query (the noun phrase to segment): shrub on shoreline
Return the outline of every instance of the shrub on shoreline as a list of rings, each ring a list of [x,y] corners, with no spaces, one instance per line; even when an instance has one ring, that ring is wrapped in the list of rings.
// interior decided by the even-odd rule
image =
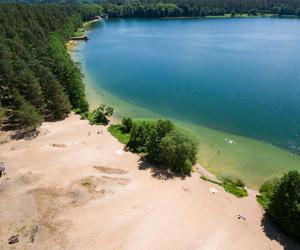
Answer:
[[[121,142],[125,143],[132,152],[145,154],[146,158],[150,161],[159,164],[160,167],[166,170],[169,170],[177,174],[186,175],[191,173],[193,164],[196,162],[197,144],[193,138],[174,126],[172,122],[168,120],[146,121],[136,121],[131,124],[129,118],[125,119],[123,119],[122,124],[112,125],[109,128],[109,132]],[[126,131],[130,131],[127,134]]]
[[[80,114],[81,118],[81,119],[85,119],[89,121],[91,125],[95,124],[100,125],[106,125],[110,122],[109,121],[108,117],[112,116],[113,112],[113,108],[104,104],[100,104],[96,109],[91,112],[87,111],[82,113],[80,109],[75,110],[76,115],[77,114]]]
[[[266,185],[262,188],[267,190],[267,194],[270,193],[270,198],[268,203],[266,203],[266,212],[271,216],[272,220],[278,224],[284,231],[293,237],[298,240],[300,239],[300,173],[295,170],[294,171],[290,171],[286,174],[277,182],[273,185],[270,186]]]
[[[234,195],[239,198],[245,197],[248,196],[248,193],[246,189],[245,190],[245,185],[243,181],[241,179],[233,177],[227,177],[229,176],[223,177],[221,182],[212,180],[204,176],[201,176],[200,178],[205,181],[209,181],[210,182],[218,185],[223,187],[225,191],[230,193]]]
[[[192,170],[192,166],[196,163],[197,147],[196,142],[190,137],[181,131],[177,129],[173,129],[172,131],[167,134],[161,140],[159,144],[159,159],[161,163],[165,168],[169,169],[173,172],[184,175],[190,174]]]
[[[263,184],[259,190],[260,195],[257,195],[257,201],[261,204],[264,209],[268,209],[270,202],[274,192],[275,187],[278,185],[279,181],[279,179],[278,178],[274,178],[269,180],[268,180]]]
[[[109,132],[122,143],[125,144],[127,144],[129,142],[130,138],[130,133],[125,133],[124,134],[122,125],[118,124],[114,125],[111,125],[108,129]]]

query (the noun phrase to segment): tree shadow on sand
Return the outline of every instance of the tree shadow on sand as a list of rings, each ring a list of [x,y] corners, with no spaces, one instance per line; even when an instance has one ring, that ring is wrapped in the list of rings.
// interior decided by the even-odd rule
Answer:
[[[300,247],[299,243],[296,242],[289,238],[286,234],[281,231],[278,227],[271,219],[267,214],[265,214],[262,219],[261,224],[266,235],[269,239],[274,240],[280,243],[282,247],[286,250],[299,250],[300,248]]]
[[[36,138],[39,134],[39,129],[21,129],[17,127],[15,125],[8,122],[3,122],[5,123],[1,124],[0,129],[1,130],[8,132],[9,137],[13,140],[20,140],[22,139],[27,140],[31,140]]]
[[[139,170],[150,170],[151,176],[154,178],[162,180],[167,180],[176,178],[180,178],[183,180],[184,180],[186,176],[184,175],[176,174],[166,169],[161,168],[158,164],[155,164],[148,161],[143,157],[142,156],[139,160],[138,165]]]
[[[39,135],[39,131],[37,130],[17,130],[19,131],[15,131],[10,135],[11,139],[16,140],[24,139],[25,140],[30,140],[34,139]]]

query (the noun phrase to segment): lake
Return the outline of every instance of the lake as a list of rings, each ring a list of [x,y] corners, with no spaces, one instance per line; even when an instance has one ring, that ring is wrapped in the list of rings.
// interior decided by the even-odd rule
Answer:
[[[300,19],[268,18],[219,18],[217,19],[117,19],[99,22],[89,34],[90,41],[78,45],[73,54],[74,59],[81,62],[86,77],[88,97],[92,105],[102,102],[114,105],[117,117],[130,116],[136,118],[154,118],[161,117],[173,119],[180,125],[193,132],[199,139],[200,145],[198,158],[200,163],[211,171],[219,175],[225,174],[241,176],[251,187],[257,187],[267,178],[280,175],[290,169],[300,169],[300,122]]]

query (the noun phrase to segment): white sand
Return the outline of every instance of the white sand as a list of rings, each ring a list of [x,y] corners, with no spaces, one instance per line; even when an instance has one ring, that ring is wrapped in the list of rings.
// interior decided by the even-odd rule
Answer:
[[[261,223],[264,212],[257,203],[253,194],[246,198],[239,199],[225,192],[218,186],[201,180],[197,171],[191,176],[185,179],[176,178],[165,180],[154,177],[150,169],[143,170],[139,169],[139,157],[133,153],[122,151],[123,145],[109,134],[106,127],[88,125],[87,121],[80,120],[78,116],[73,115],[63,121],[43,124],[41,130],[47,132],[30,141],[21,140],[0,145],[0,161],[5,161],[7,174],[0,179],[0,249],[72,249],[207,249],[283,249],[281,243],[268,237]],[[6,240],[13,234],[19,234],[19,242],[10,246]],[[208,191],[213,187],[219,191],[215,195]],[[245,221],[237,220],[238,213],[245,217]],[[96,134],[101,128],[104,134]],[[33,230],[37,225],[38,231]],[[34,243],[29,240],[34,238]]]

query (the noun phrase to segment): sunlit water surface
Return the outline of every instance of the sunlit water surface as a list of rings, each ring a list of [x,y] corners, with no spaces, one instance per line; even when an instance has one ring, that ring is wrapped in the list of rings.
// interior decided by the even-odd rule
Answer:
[[[81,62],[85,73],[89,98],[91,103],[104,102],[115,106],[117,116],[128,115],[137,118],[165,117],[173,119],[200,138],[199,162],[212,171],[218,174],[228,174],[241,176],[250,186],[257,187],[266,178],[282,174],[289,169],[300,169],[300,157],[291,152],[300,152],[300,19],[260,18],[222,19],[135,19],[103,21],[96,25],[89,34],[89,42],[78,45],[72,56]],[[228,143],[228,139],[233,140],[232,144]],[[270,144],[276,145],[286,150],[281,149]]]

